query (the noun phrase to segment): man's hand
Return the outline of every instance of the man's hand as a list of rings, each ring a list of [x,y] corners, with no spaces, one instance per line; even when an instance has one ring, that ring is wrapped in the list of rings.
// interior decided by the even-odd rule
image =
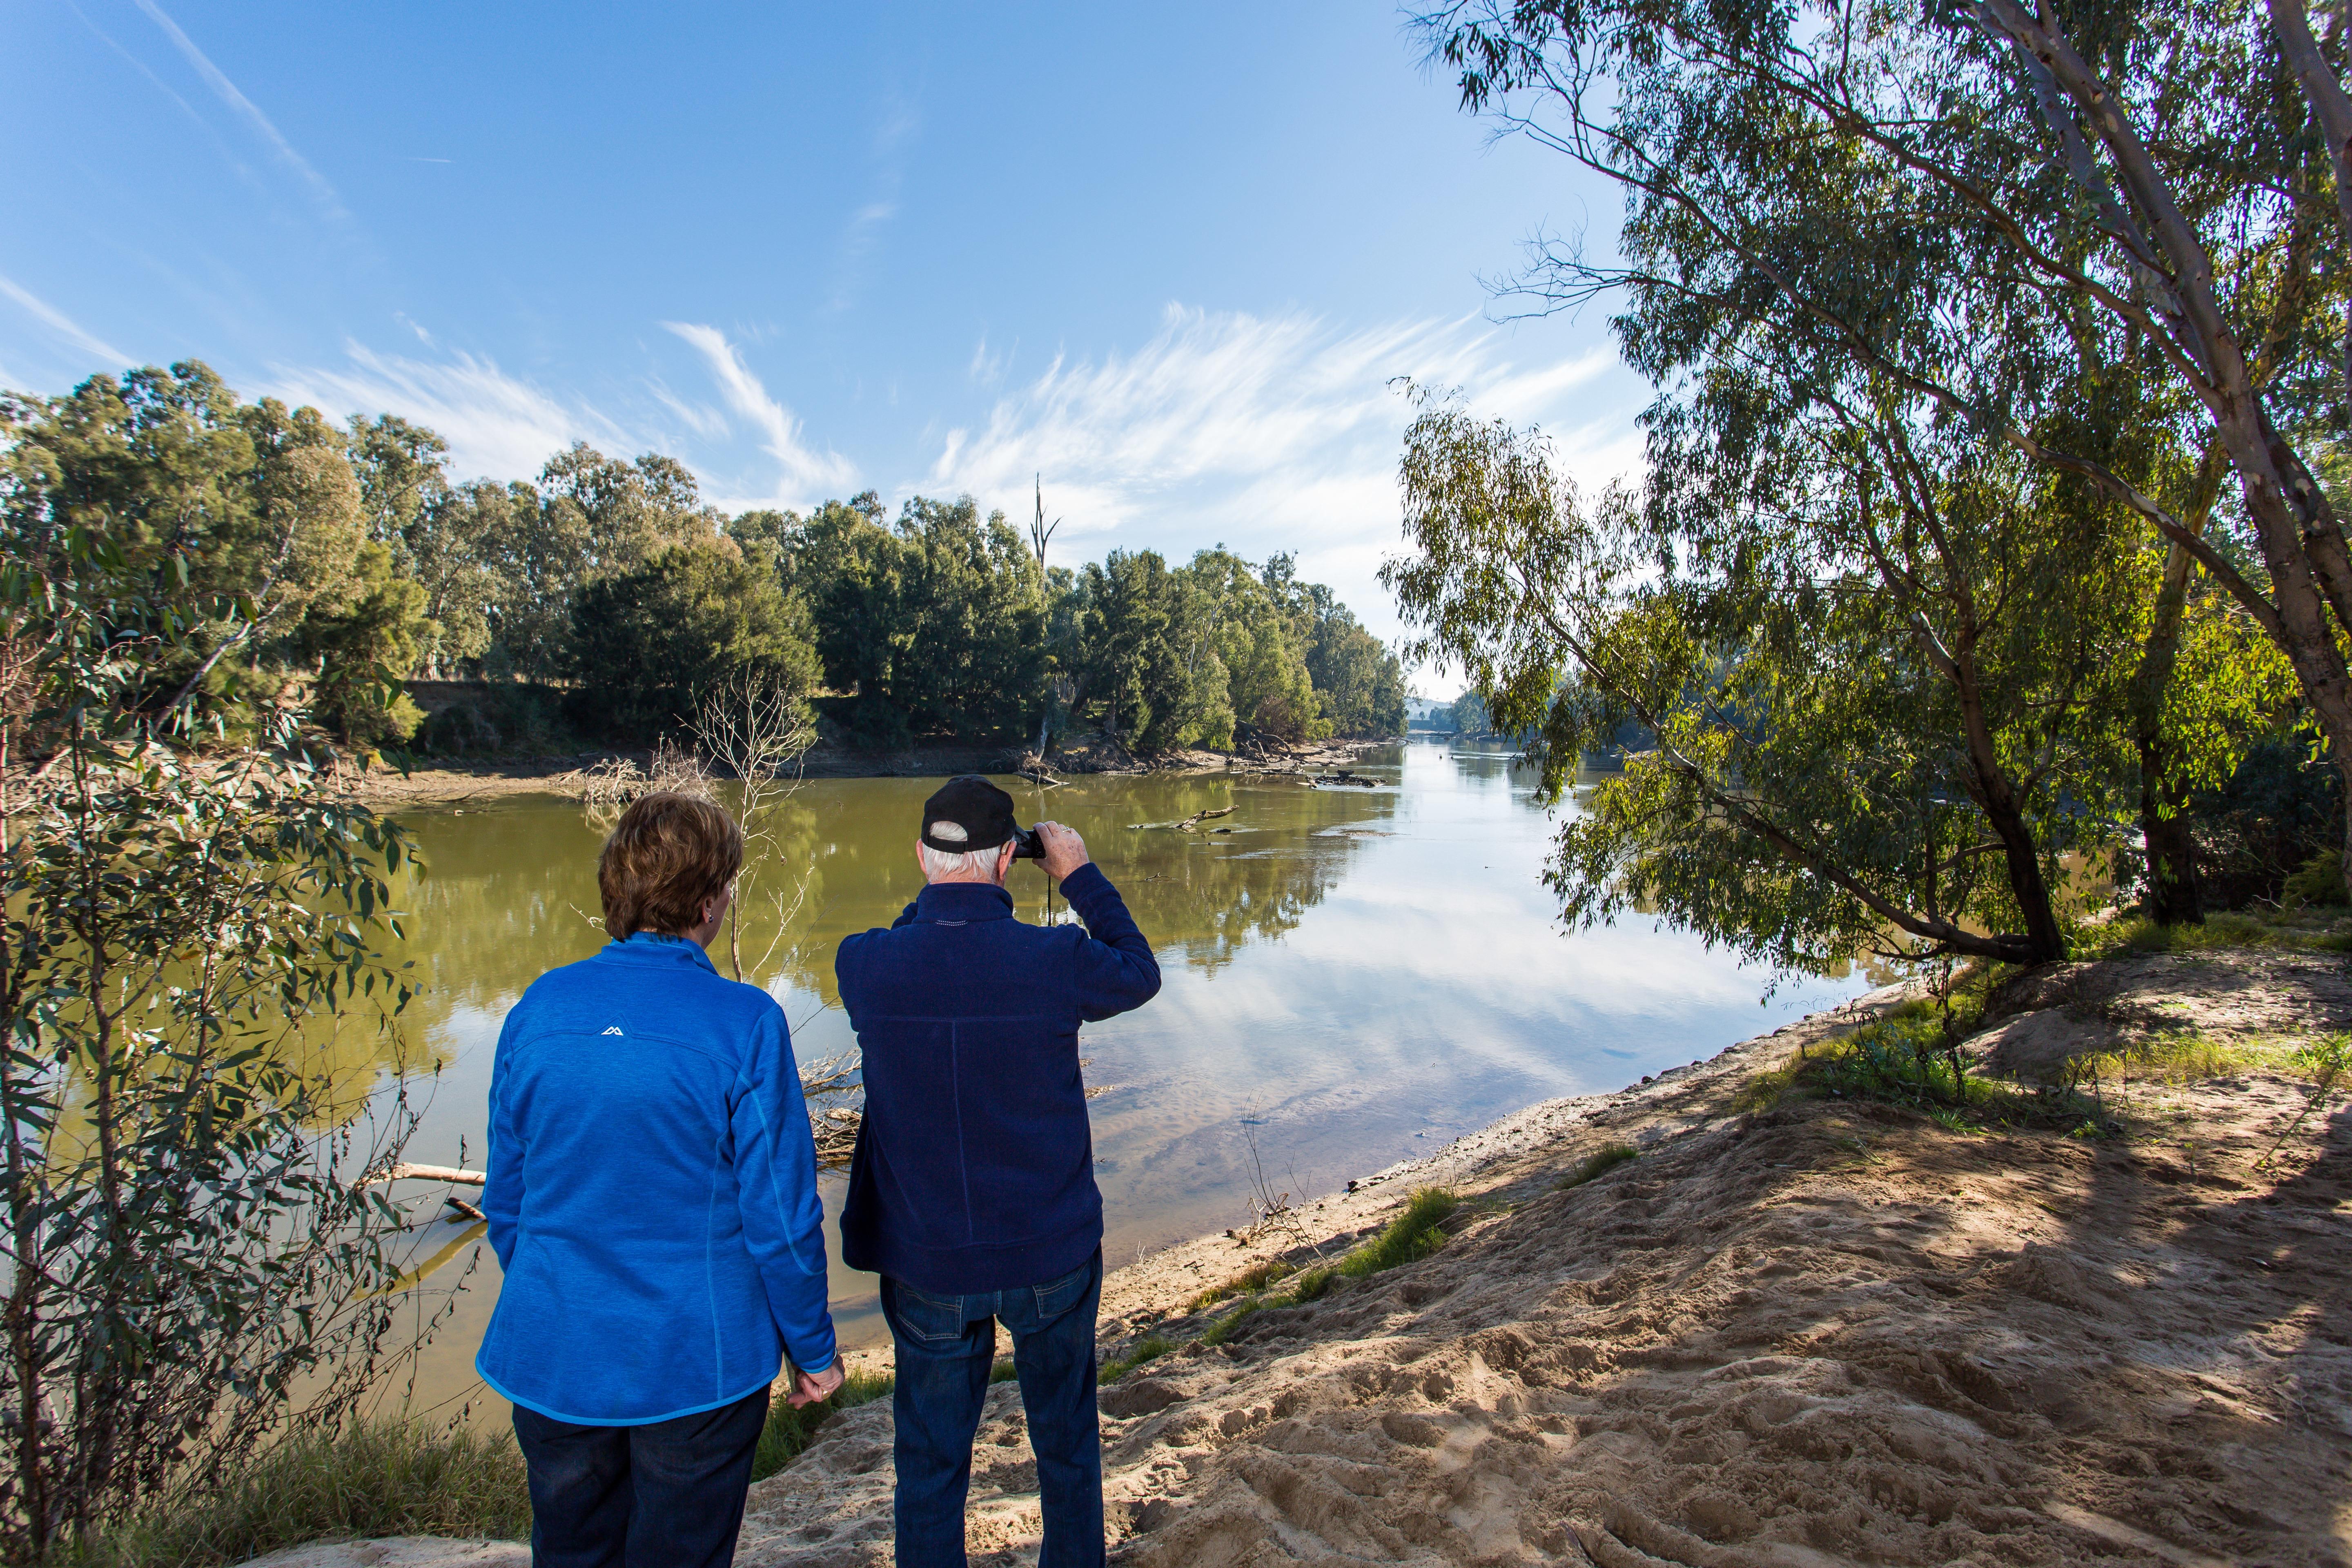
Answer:
[[[1043,849],[1041,867],[1057,884],[1070,873],[1089,863],[1089,857],[1082,837],[1076,830],[1055,822],[1041,821],[1034,826]]]
[[[788,1396],[788,1404],[794,1407],[803,1407],[827,1399],[843,1385],[845,1374],[845,1363],[837,1355],[835,1360],[829,1367],[816,1373],[796,1370],[793,1389]]]

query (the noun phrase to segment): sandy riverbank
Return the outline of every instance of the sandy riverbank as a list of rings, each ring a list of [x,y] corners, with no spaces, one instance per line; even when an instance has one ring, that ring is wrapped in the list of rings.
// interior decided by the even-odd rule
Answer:
[[[597,752],[415,767],[405,773],[383,763],[346,766],[336,777],[344,795],[383,808],[455,805],[522,795],[574,794],[586,770],[619,757],[645,764],[645,753]],[[1346,770],[1369,749],[1400,743],[1399,740],[1319,742],[1286,748],[1272,746],[1246,752],[1184,750],[1138,759],[1117,746],[1093,742],[1055,752],[1048,769],[1051,775],[1072,780],[1090,774],[1230,774],[1311,778]],[[827,746],[809,752],[799,770],[803,778],[944,777],[964,773],[1006,773],[1016,771],[1016,758],[1002,747],[930,746],[887,753],[870,753]]]
[[[1796,1568],[1856,1563],[2342,1564],[2352,1558],[2352,1112],[2315,1114],[2268,1168],[2257,1163],[2304,1100],[2301,1080],[2263,1069],[2121,1091],[2127,1138],[1958,1133],[1890,1107],[1759,1093],[1793,1056],[1891,1003],[1885,992],[1615,1094],[1545,1102],[1306,1208],[1302,1233],[1250,1247],[1210,1237],[1118,1268],[1104,1295],[1105,1354],[1152,1332],[1181,1346],[1104,1389],[1106,1470],[1115,1560],[1142,1568],[1304,1562]],[[2010,1002],[2007,1038],[2066,1028],[2111,1041],[2184,1026],[2225,1047],[2352,1027],[2352,984],[2341,957],[2236,952],[2133,959],[2043,972]],[[887,1402],[838,1415],[799,1463],[754,1489],[739,1563],[822,1568],[888,1561],[891,1423]],[[1220,1345],[1199,1341],[1224,1307],[1192,1310],[1197,1293],[1269,1257],[1337,1251],[1382,1225],[1415,1184],[1444,1182],[1470,1199],[1437,1255],[1247,1320]],[[976,1455],[970,1532],[975,1563],[1034,1562],[1035,1479],[1014,1388],[992,1392]],[[397,1544],[377,1562],[507,1563],[498,1551]],[[1580,1186],[1559,1184],[1586,1154],[1621,1142],[1643,1152]],[[318,1568],[363,1561],[370,1547],[310,1550]]]

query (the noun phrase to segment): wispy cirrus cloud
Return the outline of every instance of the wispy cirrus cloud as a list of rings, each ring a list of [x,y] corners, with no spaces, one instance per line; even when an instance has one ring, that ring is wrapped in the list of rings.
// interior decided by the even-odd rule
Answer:
[[[802,421],[771,395],[745,362],[740,352],[717,327],[699,323],[663,321],[662,326],[694,348],[709,368],[725,405],[759,432],[762,447],[779,464],[782,490],[770,500],[793,505],[804,504],[826,489],[844,488],[856,476],[855,465],[831,449],[819,454],[802,440]],[[701,434],[713,434],[697,420],[697,411],[658,389],[664,402]]]
[[[0,292],[52,331],[58,338],[82,354],[105,362],[109,368],[127,366],[132,363],[131,357],[89,331],[66,314],[5,276],[0,274]]]
[[[921,116],[912,103],[894,93],[887,99],[872,142],[873,175],[870,196],[853,212],[843,228],[837,247],[835,283],[829,308],[837,312],[852,310],[863,292],[868,269],[867,263],[887,225],[897,216],[908,155],[921,131]]]
[[[1117,545],[1156,549],[1179,561],[1197,548],[1223,542],[1253,559],[1294,551],[1303,574],[1328,583],[1380,635],[1399,629],[1377,566],[1400,543],[1396,464],[1411,408],[1393,384],[1398,376],[1463,393],[1478,411],[1545,426],[1569,474],[1588,488],[1639,468],[1642,384],[1609,350],[1528,354],[1531,341],[1476,318],[1416,320],[1349,329],[1305,312],[1261,315],[1170,307],[1140,345],[1088,357],[1065,355],[1016,382],[1004,357],[982,346],[971,364],[1001,379],[982,418],[947,429],[915,464],[872,476],[892,495],[972,493],[987,507],[1026,517],[1034,476],[1042,475],[1048,513],[1065,519],[1054,559],[1065,564]],[[809,438],[801,417],[762,383],[739,342],[713,324],[672,321],[660,325],[690,349],[712,379],[707,395],[652,375],[600,408],[507,373],[488,358],[445,348],[411,322],[425,353],[414,359],[349,344],[344,364],[320,369],[278,369],[270,391],[338,413],[391,411],[435,427],[451,443],[453,472],[508,478],[535,474],[549,455],[581,438],[618,453],[662,449],[688,462],[721,507],[806,506],[861,483],[859,463]]]
[[[1134,351],[1077,361],[1060,356],[1033,380],[995,403],[984,425],[949,430],[925,484],[940,491],[966,490],[1014,514],[1025,510],[1033,476],[1043,474],[1048,509],[1069,519],[1066,537],[1099,532],[1175,553],[1221,540],[1249,554],[1297,550],[1304,571],[1328,581],[1373,626],[1392,626],[1393,616],[1374,580],[1380,557],[1396,545],[1400,515],[1394,474],[1410,408],[1392,382],[1405,376],[1440,389],[1460,388],[1480,411],[1546,426],[1570,472],[1588,486],[1633,468],[1640,454],[1628,388],[1598,384],[1630,378],[1609,348],[1526,363],[1513,356],[1506,331],[1478,319],[1404,321],[1349,331],[1306,312],[1263,316],[1168,306],[1156,335]]]
[[[250,100],[154,0],[133,0],[136,5],[155,23],[215,96],[267,142],[276,157],[300,179],[327,216],[339,221],[350,218],[334,186],[292,146],[265,112]]]
[[[378,353],[354,342],[346,344],[347,363],[340,367],[272,367],[270,392],[290,402],[313,404],[331,415],[394,413],[434,429],[450,444],[450,471],[462,477],[520,478],[537,474],[550,457],[579,439],[631,454],[640,446],[631,430],[584,403],[565,401],[502,370],[492,360],[456,350],[435,361]]]

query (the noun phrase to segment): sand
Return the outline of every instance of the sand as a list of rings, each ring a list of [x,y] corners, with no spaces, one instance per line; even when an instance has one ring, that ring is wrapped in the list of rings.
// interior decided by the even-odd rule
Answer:
[[[1115,1562],[1147,1568],[1310,1563],[1816,1568],[1835,1564],[2342,1564],[2352,1561],[2351,1115],[2340,1104],[2312,1119],[2267,1170],[2254,1166],[2304,1100],[2301,1080],[2272,1072],[2122,1092],[2131,1139],[1954,1132],[1886,1106],[1739,1095],[1761,1072],[1894,999],[1885,992],[1618,1094],[1545,1103],[1304,1210],[1299,1231],[1250,1246],[1211,1237],[1117,1270],[1105,1288],[1106,1351],[1148,1330],[1189,1344],[1105,1387],[1106,1488]],[[2352,991],[2342,959],[2242,954],[2074,966],[2035,976],[1994,1022],[2050,1011],[2109,1041],[2187,1024],[2223,1041],[2352,1026]],[[889,1561],[890,1417],[887,1402],[835,1415],[799,1463],[754,1489],[739,1563],[815,1568]],[[1195,1338],[1223,1308],[1185,1315],[1199,1289],[1304,1240],[1329,1254],[1382,1225],[1412,1186],[1436,1180],[1471,1196],[1441,1252],[1296,1308],[1261,1311],[1216,1348]],[[1038,1539],[1035,1475],[1013,1386],[992,1390],[976,1452],[968,1536],[976,1563],[1034,1563]],[[1622,1141],[1643,1152],[1581,1186],[1557,1185],[1584,1154]]]
[[[2315,1118],[2270,1173],[2249,1169],[2302,1101],[2298,1082],[2273,1073],[2148,1091],[2121,1107],[2145,1135],[2129,1141],[1955,1133],[1888,1108],[1811,1101],[1742,1112],[1734,1089],[1853,1016],[1816,1017],[1622,1094],[1538,1105],[1303,1216],[1327,1251],[1381,1224],[1413,1184],[1442,1179],[1475,1196],[1475,1213],[1439,1255],[1295,1309],[1260,1313],[1223,1347],[1180,1350],[1106,1388],[1102,1401],[1115,1560],[1144,1567],[1307,1562],[1744,1565],[1871,1563],[2342,1563],[2352,1538],[2352,1323],[2347,1314],[2352,1118]],[[2250,954],[2075,966],[2038,976],[2010,1014],[2064,1007],[2127,1038],[2137,1018],[2233,1037],[2352,1024],[2342,960]],[[808,1565],[887,1562],[890,1419],[877,1405],[837,1416],[798,1466],[756,1489],[741,1562]],[[1011,1386],[994,1390],[977,1451],[969,1539],[977,1561],[1034,1561],[1034,1468]],[[1147,1328],[1181,1339],[1214,1318],[1153,1320],[1276,1248],[1212,1237],[1118,1271],[1105,1291],[1106,1340]],[[1644,1155],[1571,1191],[1552,1185],[1586,1152],[1622,1140]]]

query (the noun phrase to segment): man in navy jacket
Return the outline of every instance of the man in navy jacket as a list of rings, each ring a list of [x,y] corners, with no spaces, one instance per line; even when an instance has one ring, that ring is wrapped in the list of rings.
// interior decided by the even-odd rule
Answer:
[[[845,939],[835,963],[841,995],[862,1045],[866,1103],[842,1220],[845,1261],[882,1275],[881,1300],[896,1345],[896,1529],[898,1568],[964,1564],[963,1511],[974,1438],[1002,1321],[1008,1330],[1038,1469],[1045,1532],[1039,1568],[1074,1568],[1104,1561],[1095,1348],[1102,1223],[1077,1048],[1077,1026],[1139,1006],[1157,994],[1160,977],[1150,946],[1075,831],[1047,821],[1034,829],[1043,863],[1087,928],[1022,924],[1003,885],[1019,844],[1011,798],[986,780],[972,774],[951,781],[927,802],[918,849],[929,886],[891,927]]]

